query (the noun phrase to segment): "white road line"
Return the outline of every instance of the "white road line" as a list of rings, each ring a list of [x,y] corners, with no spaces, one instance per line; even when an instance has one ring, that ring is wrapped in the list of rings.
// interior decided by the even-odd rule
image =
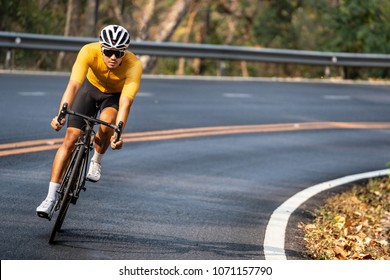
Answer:
[[[18,94],[22,96],[30,96],[37,97],[44,96],[48,93],[44,92],[40,92],[39,91],[35,92],[19,92]]]
[[[288,222],[291,215],[300,205],[313,196],[323,191],[345,184],[353,182],[358,180],[371,178],[380,176],[389,175],[390,169],[383,169],[385,170],[380,170],[363,173],[352,175],[329,181],[312,186],[301,191],[286,201],[273,212],[267,226],[263,245],[265,257],[266,260],[287,260],[284,247],[285,243],[285,235]]]
[[[139,92],[138,91],[137,96],[142,97],[149,97],[154,96],[154,94],[149,92]]]
[[[226,98],[251,98],[252,96],[251,94],[243,93],[225,93],[222,95]]]
[[[350,100],[351,98],[351,96],[343,95],[324,95],[323,98],[327,100]]]

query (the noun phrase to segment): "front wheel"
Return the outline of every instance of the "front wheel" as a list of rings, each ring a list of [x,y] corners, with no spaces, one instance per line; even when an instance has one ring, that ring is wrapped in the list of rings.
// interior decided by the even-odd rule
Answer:
[[[78,146],[75,150],[66,172],[63,183],[65,188],[59,202],[59,212],[56,220],[53,226],[50,238],[48,243],[53,243],[57,232],[59,232],[61,228],[63,223],[73,196],[74,191],[77,185],[80,172],[82,172],[82,166],[83,158],[85,154],[85,150],[84,146]]]

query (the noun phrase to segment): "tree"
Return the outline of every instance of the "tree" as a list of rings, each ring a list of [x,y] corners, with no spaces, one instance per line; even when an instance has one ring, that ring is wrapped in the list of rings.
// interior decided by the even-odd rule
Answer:
[[[149,36],[148,30],[150,27],[151,21],[155,10],[156,2],[155,0],[149,0],[145,5],[142,10],[142,14],[141,15],[138,19],[138,28],[139,32],[137,37],[142,40],[147,40]]]
[[[390,33],[389,21],[390,5],[388,1],[370,0],[372,1],[358,0],[353,1],[340,1],[331,8],[331,19],[329,27],[333,33],[332,40],[329,40],[325,46],[327,50],[343,52],[364,53],[389,53]],[[358,68],[347,68],[345,75],[349,78],[356,78],[360,76]],[[381,75],[386,74],[386,69]]]
[[[253,33],[257,43],[265,47],[277,48],[294,49],[296,48],[298,35],[293,23],[295,13],[302,5],[301,1],[293,0],[295,1],[281,0],[279,1],[263,1],[260,9],[261,11],[256,18],[253,25]]]
[[[99,0],[87,0],[85,16],[86,17],[85,24],[85,36],[89,36],[90,37],[95,36],[97,25],[98,14],[99,4]]]
[[[181,41],[185,43],[188,43],[190,39],[191,33],[192,33],[196,17],[199,11],[199,1],[193,1],[193,2],[190,9],[186,27],[185,28],[183,39]],[[179,58],[178,68],[176,72],[177,75],[183,75],[184,73],[185,61],[187,60],[184,58]]]
[[[72,22],[72,16],[74,8],[74,1],[72,0],[68,0],[67,10],[66,17],[66,22],[65,26],[64,33],[65,36],[69,36]],[[64,53],[63,51],[59,53],[56,64],[56,69],[59,70],[62,68],[62,63],[65,56],[65,51]]]
[[[370,53],[390,53],[390,1],[372,0],[357,0],[353,1],[341,0],[281,0],[277,1],[261,0],[169,0],[165,1],[147,0],[33,0],[29,1],[13,0],[0,0],[0,30],[30,33],[97,37],[99,29],[108,24],[121,24],[129,30],[132,40],[168,41],[245,46],[251,46],[324,51]],[[265,64],[253,62],[226,61],[224,70],[226,75],[259,76],[296,76],[317,77],[323,74],[323,67],[295,65]],[[209,59],[192,59],[160,58],[155,71],[156,58],[142,56],[145,73],[152,71],[173,74],[215,74],[219,63]],[[24,67],[39,69],[53,69],[53,64],[59,70],[68,70],[73,62],[73,53],[65,54],[70,59],[64,59],[63,54],[25,50],[13,50],[13,60]],[[352,68],[347,71],[348,77],[389,76],[389,69],[360,69]],[[11,54],[8,50],[0,49],[0,55]]]
[[[171,7],[165,18],[160,22],[158,24],[158,32],[155,33],[153,39],[155,41],[166,41],[170,39],[177,27],[179,25],[187,11],[187,9],[191,1],[192,0],[177,0]],[[147,73],[152,68],[153,68],[156,62],[156,57],[144,56],[140,58],[144,66],[144,69]]]

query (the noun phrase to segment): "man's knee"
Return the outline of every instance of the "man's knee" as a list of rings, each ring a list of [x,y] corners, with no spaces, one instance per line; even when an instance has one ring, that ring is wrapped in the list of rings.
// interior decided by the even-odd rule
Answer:
[[[101,120],[108,123],[114,124],[116,120],[117,115],[117,111],[115,108],[109,107],[103,110],[100,116],[100,120]],[[113,132],[113,130],[109,127],[102,125],[100,125],[100,128],[99,128],[102,133],[107,135],[108,136],[112,134]]]
[[[100,117],[101,120],[106,122],[111,123],[115,122],[117,115],[118,111],[115,108],[111,107],[107,107],[101,112]]]
[[[69,150],[69,149],[73,149],[74,146],[76,142],[81,134],[81,130],[74,128],[68,128],[66,132],[65,139],[64,137],[63,147]]]

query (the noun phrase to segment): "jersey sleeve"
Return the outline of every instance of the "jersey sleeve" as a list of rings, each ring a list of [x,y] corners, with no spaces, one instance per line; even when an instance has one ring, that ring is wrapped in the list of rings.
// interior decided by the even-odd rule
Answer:
[[[132,99],[134,99],[139,89],[141,81],[142,71],[143,73],[142,63],[138,60],[137,60],[132,67],[130,67],[127,71],[125,83],[121,93],[121,95],[126,96]]]
[[[90,50],[88,49],[88,45],[84,45],[81,49],[78,54],[75,62],[72,68],[72,71],[70,79],[81,83],[81,84],[84,82],[86,75],[91,63],[90,59],[93,58],[90,54]]]

